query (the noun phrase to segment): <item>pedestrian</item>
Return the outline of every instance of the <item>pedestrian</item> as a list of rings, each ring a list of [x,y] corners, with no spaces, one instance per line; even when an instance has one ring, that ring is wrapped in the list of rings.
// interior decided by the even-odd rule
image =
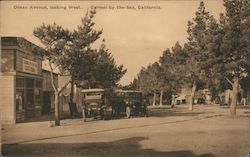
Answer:
[[[83,102],[82,107],[82,117],[84,122],[86,122],[86,116],[85,111],[86,107],[85,106],[85,102]]]
[[[126,117],[129,118],[130,118],[131,112],[131,107],[129,102],[127,100],[126,102]]]

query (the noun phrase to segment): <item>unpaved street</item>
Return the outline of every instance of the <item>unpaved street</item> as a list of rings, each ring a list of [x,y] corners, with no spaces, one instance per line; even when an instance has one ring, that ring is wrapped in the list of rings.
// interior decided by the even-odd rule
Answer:
[[[3,126],[2,136],[3,148],[3,155],[8,156],[101,156],[150,156],[173,157],[246,157],[250,154],[250,150],[249,109],[238,109],[238,115],[235,119],[230,117],[228,107],[209,106],[196,106],[193,112],[187,110],[187,106],[179,106],[173,109],[166,108],[156,109],[150,109],[150,117],[139,117],[128,119],[118,119],[107,121],[100,121],[102,120],[83,122],[79,119],[67,119],[62,121],[62,126],[58,127],[48,127],[48,121],[38,122],[22,123],[11,126]]]

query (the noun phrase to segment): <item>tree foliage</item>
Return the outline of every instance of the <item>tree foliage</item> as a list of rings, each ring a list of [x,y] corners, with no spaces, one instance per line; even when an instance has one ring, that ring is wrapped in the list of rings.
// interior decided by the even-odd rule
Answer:
[[[92,79],[90,80],[89,81],[91,85],[91,86],[98,87],[98,86],[104,88],[116,87],[118,82],[121,78],[126,72],[126,69],[124,69],[123,65],[117,65],[112,55],[109,51],[108,48],[107,50],[104,42],[100,47],[96,54],[95,63],[91,66],[93,66],[93,70],[91,70],[92,74]]]
[[[188,40],[183,47],[177,42],[175,46],[170,50],[169,48],[165,50],[159,60],[159,67],[157,73],[149,69],[152,67],[143,68],[138,75],[138,79],[133,82],[138,85],[146,91],[154,91],[156,87],[157,89],[165,87],[169,91],[174,91],[184,84],[189,84],[192,88],[190,103],[190,109],[193,109],[193,100],[195,91],[199,88],[209,88],[216,93],[223,91],[226,89],[232,89],[232,99],[231,108],[233,116],[236,112],[237,94],[241,89],[248,90],[247,86],[249,86],[250,57],[250,28],[250,0],[242,1],[234,0],[230,1],[224,0],[224,5],[226,10],[225,14],[221,13],[218,21],[207,11],[206,11],[204,2],[200,2],[198,9],[195,14],[195,16],[187,25]]]
[[[182,84],[184,83],[183,78],[183,72],[180,71],[185,69],[183,68],[186,63],[187,55],[186,53],[178,41],[172,48],[170,52],[170,49],[167,49],[164,51],[162,56],[160,56],[159,62],[162,68],[165,81],[164,80],[165,84],[164,85],[166,90],[167,90],[171,93],[176,94],[179,90]]]
[[[142,68],[138,75],[138,81],[137,79],[138,85],[138,89],[145,92],[146,93],[157,92],[159,89],[160,84],[158,83],[159,79],[158,79],[160,75],[160,68],[158,63],[156,61],[154,64],[150,65],[146,68]]]
[[[51,70],[51,80],[55,93],[55,103],[56,125],[60,125],[59,116],[59,104],[58,99],[59,95],[66,87],[69,82],[61,89],[59,90],[55,87],[54,80],[52,76],[55,69],[59,70],[61,75],[67,75],[71,77],[70,81],[71,83],[71,92],[70,96],[71,98],[70,109],[71,113],[76,111],[76,106],[72,108],[74,94],[73,90],[74,84],[77,82],[80,87],[84,81],[90,83],[90,79],[95,81],[91,81],[103,87],[114,86],[124,74],[127,70],[124,70],[122,64],[121,66],[117,66],[114,59],[105,47],[102,46],[99,51],[91,47],[94,42],[99,39],[101,34],[102,34],[102,30],[95,30],[94,27],[95,23],[93,21],[94,16],[96,13],[96,11],[92,9],[88,10],[85,16],[81,21],[81,25],[78,26],[76,30],[70,31],[60,26],[55,23],[46,25],[45,23],[34,29],[33,33],[41,42],[44,45],[45,49],[48,53],[45,57],[49,62]]]

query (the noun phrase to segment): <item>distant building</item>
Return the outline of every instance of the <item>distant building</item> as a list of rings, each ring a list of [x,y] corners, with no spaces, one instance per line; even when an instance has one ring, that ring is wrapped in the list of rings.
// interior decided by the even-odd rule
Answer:
[[[211,94],[210,90],[206,89],[202,89],[204,90],[199,90],[195,92],[194,99],[194,104],[207,104],[211,103]],[[178,93],[176,98],[175,101],[176,104],[189,104],[190,102],[191,90],[193,90],[189,87],[182,87],[180,92]]]
[[[59,100],[60,104],[60,111],[61,115],[68,114],[70,113],[69,104],[70,100],[71,84],[69,83],[65,89],[61,92]],[[58,89],[61,89],[67,82],[70,78],[70,76],[59,76],[58,81]]]
[[[23,121],[30,118],[40,116],[49,113],[53,107],[53,95],[54,95],[50,80],[50,72],[42,69],[42,63],[43,59],[42,57],[46,52],[45,50],[32,43],[21,37],[1,37],[1,55],[0,92],[1,90],[0,99],[0,119],[2,124],[9,123],[14,123]],[[57,74],[54,74],[57,84]]]
[[[223,105],[230,105],[232,100],[232,90],[230,89],[229,89],[225,90],[226,91],[220,93],[219,96],[220,104]],[[249,103],[248,99],[250,98],[250,92],[246,92],[245,97],[244,97],[243,93],[244,93],[243,89],[240,89],[237,94],[237,105],[245,105],[249,104],[248,101]]]
[[[175,104],[188,104],[189,102],[190,97],[189,99],[191,92],[191,88],[187,87],[182,87],[181,90],[177,95],[176,99],[175,100]]]
[[[176,102],[174,103],[178,105],[181,104],[186,104],[186,95],[182,94],[180,95],[178,95],[175,99]]]
[[[70,113],[69,105],[70,101],[71,83],[69,83],[65,89],[61,92],[59,100],[60,104],[60,112],[62,116],[67,115],[71,114]],[[74,93],[73,102],[76,103],[76,106],[78,110],[79,112],[82,106],[81,95],[81,88],[78,88],[75,84],[74,86]],[[60,89],[70,80],[70,76],[59,76],[58,79],[58,89]]]
[[[47,70],[43,69],[42,68],[43,78],[43,86],[42,90],[43,90],[42,96],[43,101],[42,114],[49,114],[54,112],[55,105],[54,104],[54,90],[51,84],[51,72]],[[54,81],[57,89],[58,87],[58,74],[54,73],[53,75],[54,77]]]

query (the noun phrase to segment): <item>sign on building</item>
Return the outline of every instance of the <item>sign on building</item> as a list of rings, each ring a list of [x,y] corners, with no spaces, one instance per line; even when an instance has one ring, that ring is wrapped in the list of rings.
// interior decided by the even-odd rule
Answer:
[[[35,62],[30,60],[26,59],[23,58],[23,72],[34,74],[38,74],[38,63]]]

